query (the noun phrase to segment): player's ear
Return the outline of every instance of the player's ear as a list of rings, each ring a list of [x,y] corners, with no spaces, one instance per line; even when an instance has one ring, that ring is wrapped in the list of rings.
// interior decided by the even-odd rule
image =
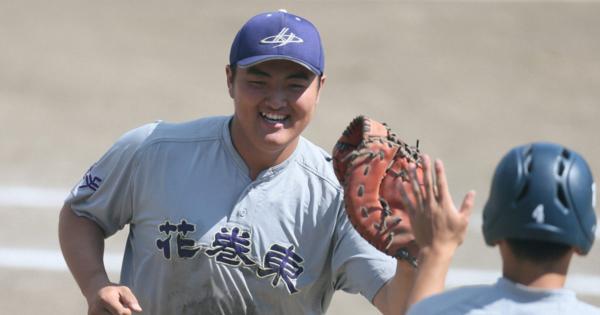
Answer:
[[[229,94],[231,98],[234,98],[234,90],[233,88],[235,76],[233,71],[230,65],[226,65],[226,74],[228,90]]]
[[[317,97],[316,102],[318,104],[320,98],[320,94],[322,89],[324,86],[326,80],[326,76],[324,75],[322,75],[318,77],[317,80],[319,80],[318,85]]]

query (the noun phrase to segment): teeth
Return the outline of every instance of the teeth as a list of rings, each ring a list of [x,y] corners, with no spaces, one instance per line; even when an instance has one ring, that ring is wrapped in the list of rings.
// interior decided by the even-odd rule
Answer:
[[[286,117],[287,116],[278,114],[270,113],[263,113],[265,112],[261,113],[262,116],[270,120],[279,121],[281,121],[285,119]]]

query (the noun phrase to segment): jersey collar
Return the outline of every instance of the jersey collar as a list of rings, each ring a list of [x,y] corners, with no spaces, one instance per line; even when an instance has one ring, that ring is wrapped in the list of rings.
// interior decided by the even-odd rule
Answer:
[[[249,169],[246,164],[233,145],[229,126],[234,116],[230,116],[229,118],[224,120],[222,127],[222,134],[221,132],[222,142],[225,144],[226,150],[229,154],[238,168],[248,176],[249,172]],[[267,180],[281,173],[295,160],[305,144],[304,139],[300,137],[298,144],[291,155],[281,163],[266,169],[259,173],[256,180],[259,181]]]

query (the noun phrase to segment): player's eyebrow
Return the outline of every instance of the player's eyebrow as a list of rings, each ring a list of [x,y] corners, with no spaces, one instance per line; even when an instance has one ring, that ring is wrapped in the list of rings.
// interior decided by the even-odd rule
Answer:
[[[247,73],[250,74],[265,77],[270,77],[272,76],[268,73],[261,70],[254,66],[250,66],[252,67],[247,68]]]
[[[249,74],[267,78],[271,78],[271,74],[260,69],[256,66],[252,66],[247,68],[247,73]],[[299,79],[309,81],[311,80],[311,75],[307,72],[309,71],[298,71],[296,72],[291,74],[286,77],[286,79]]]
[[[297,72],[288,76],[287,79],[300,79],[308,81],[310,81],[311,78],[310,77],[306,72]]]

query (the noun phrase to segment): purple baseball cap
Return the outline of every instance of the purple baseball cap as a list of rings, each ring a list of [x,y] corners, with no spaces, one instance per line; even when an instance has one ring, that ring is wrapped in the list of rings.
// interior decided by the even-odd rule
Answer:
[[[230,52],[230,65],[237,65],[241,67],[246,67],[270,60],[289,60],[304,66],[318,75],[322,75],[324,70],[324,54],[319,33],[315,26],[309,21],[301,17],[291,14],[284,10],[268,12],[257,15],[247,21],[237,34],[232,44]]]

